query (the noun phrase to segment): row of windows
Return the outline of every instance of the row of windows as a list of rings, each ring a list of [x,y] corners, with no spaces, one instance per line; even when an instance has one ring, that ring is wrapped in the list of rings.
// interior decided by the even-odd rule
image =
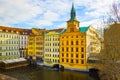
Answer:
[[[6,52],[6,56],[11,55],[19,55],[19,53],[17,52]]]
[[[82,35],[80,36],[64,36],[61,38],[79,38],[79,37],[83,38],[85,36]]]
[[[59,63],[59,60],[55,59],[45,59],[45,62],[54,62],[52,63],[56,62],[54,63]]]
[[[37,55],[43,55],[43,52],[36,52]]]
[[[36,45],[43,45],[43,43],[41,42],[36,42]]]
[[[4,34],[0,34],[0,37],[9,38],[19,39],[19,36],[17,36],[10,34],[12,35]]]
[[[79,60],[67,59],[62,59],[62,62],[66,62],[75,63],[84,64],[84,60]]]
[[[45,46],[59,46],[59,43],[55,43],[51,44],[52,43],[46,43]]]
[[[0,44],[4,43],[5,44],[19,44],[19,41],[2,41],[1,39]]]
[[[78,58],[81,57],[79,58],[84,58],[84,54],[78,55],[80,54],[67,54],[69,53],[66,54],[62,53],[62,57],[69,57],[69,56],[73,57],[76,56],[74,57]]]
[[[59,57],[59,54],[45,54],[46,57]]]
[[[7,46],[5,49],[6,50],[18,50],[19,48],[20,47],[12,46]],[[0,50],[4,49],[3,47],[0,47]]]
[[[20,44],[25,44],[23,45],[27,44],[27,41],[21,41]]]
[[[6,47],[6,50],[18,50],[20,48],[15,46],[13,47],[14,46],[10,47]]]
[[[72,42],[68,41],[62,41],[62,45],[66,45],[64,44],[69,45],[79,45],[80,43],[80,41],[70,41]],[[84,43],[83,39],[81,42],[81,45],[85,44]]]
[[[43,50],[43,47],[36,47],[36,50]]]
[[[45,49],[45,52],[59,52],[59,49]]]
[[[43,38],[36,38],[36,40],[43,40]]]
[[[28,36],[23,36],[25,37],[21,36],[20,35],[20,39],[28,39]]]
[[[80,51],[79,49],[81,48],[76,48],[76,49],[72,47],[70,48],[66,47],[66,49],[67,53],[68,51],[75,52],[73,51],[80,52],[78,51],[84,52],[84,48],[82,47]],[[62,46],[62,51],[65,51],[65,48],[63,47]]]
[[[61,39],[57,38],[49,38],[45,39],[45,41],[59,41]]]

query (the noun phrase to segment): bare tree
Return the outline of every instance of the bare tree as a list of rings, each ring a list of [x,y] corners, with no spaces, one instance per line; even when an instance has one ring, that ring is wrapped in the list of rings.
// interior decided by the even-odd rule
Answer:
[[[118,34],[120,34],[119,32],[120,28],[120,26],[119,28],[120,24],[116,23],[119,22],[120,22],[120,3],[113,3],[110,10],[110,13],[108,13],[108,20],[107,20],[109,28],[107,30],[107,27],[104,31],[105,34],[104,35],[104,48],[98,56],[97,55],[98,61],[95,63],[93,63],[93,66],[98,69],[100,70],[99,73],[101,80],[120,80],[120,51],[118,46],[120,46],[119,41],[120,39]],[[110,28],[111,24],[110,23],[112,22],[116,22],[112,28]],[[103,21],[105,21],[104,19],[106,18],[104,18]],[[119,25],[118,26],[118,27],[115,26]],[[105,33],[106,30],[107,33]]]
[[[120,65],[119,61],[115,58],[115,54],[110,53],[110,51],[102,50],[104,51],[100,51],[102,52],[98,55],[98,62],[92,65],[96,68],[99,69],[99,74],[100,80],[120,80]]]
[[[108,14],[108,23],[115,22],[120,22],[120,3],[113,3],[110,9],[110,12]]]

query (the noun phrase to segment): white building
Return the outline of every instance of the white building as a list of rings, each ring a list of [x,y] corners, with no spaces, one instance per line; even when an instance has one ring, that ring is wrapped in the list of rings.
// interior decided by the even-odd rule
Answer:
[[[27,57],[27,53],[28,45],[28,41],[29,31],[31,30],[26,30],[28,29],[22,31],[20,32],[19,41],[19,45],[20,43],[19,47],[20,53],[20,57]]]

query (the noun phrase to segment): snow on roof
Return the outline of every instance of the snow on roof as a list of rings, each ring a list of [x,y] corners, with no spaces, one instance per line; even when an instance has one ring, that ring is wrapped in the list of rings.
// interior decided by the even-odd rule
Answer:
[[[15,59],[5,60],[1,62],[8,64],[6,63],[13,63],[17,62],[26,61],[26,59],[22,58],[17,58],[19,59]]]

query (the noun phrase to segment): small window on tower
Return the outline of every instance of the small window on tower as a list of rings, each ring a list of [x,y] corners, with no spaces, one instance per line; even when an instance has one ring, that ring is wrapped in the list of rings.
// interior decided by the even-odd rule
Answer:
[[[71,27],[70,32],[74,32],[74,28],[72,28]]]

